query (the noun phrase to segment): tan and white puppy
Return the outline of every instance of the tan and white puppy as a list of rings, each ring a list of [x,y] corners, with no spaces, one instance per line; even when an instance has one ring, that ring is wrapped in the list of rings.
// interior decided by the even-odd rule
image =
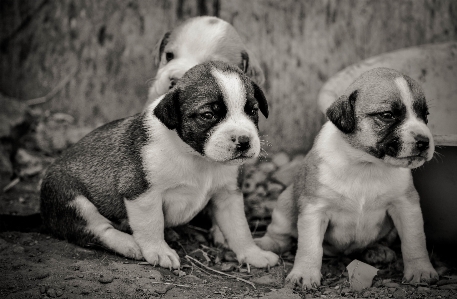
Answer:
[[[243,43],[240,37],[232,25],[225,21],[216,17],[208,16],[202,16],[189,19],[171,31],[165,34],[160,43],[158,57],[158,70],[153,85],[150,87],[149,92],[147,105],[159,97],[167,92],[184,73],[195,65],[208,61],[222,61],[239,68],[258,84],[263,84],[264,80],[264,75],[257,61]]]
[[[266,234],[255,242],[263,249],[280,252],[288,249],[292,237],[298,237],[298,246],[294,265],[286,280],[309,288],[320,285],[322,258],[323,254],[349,253],[364,249],[389,234],[396,228],[400,236],[404,267],[404,279],[413,283],[435,280],[438,276],[431,264],[427,253],[419,197],[412,180],[411,169],[418,167],[433,157],[434,145],[432,135],[427,125],[428,110],[424,94],[417,82],[393,69],[379,68],[363,73],[327,111],[328,121],[317,136],[312,148],[305,158],[293,185],[288,187],[279,198]]]
[[[93,131],[67,150],[48,170],[41,187],[41,210],[43,222],[48,230],[56,236],[83,246],[89,243],[95,243],[127,257],[139,259],[168,268],[180,268],[179,255],[164,241],[164,228],[186,223],[209,203],[214,217],[230,247],[236,254],[240,263],[247,263],[257,267],[273,266],[278,262],[278,256],[274,253],[261,250],[253,241],[244,212],[243,197],[237,186],[238,166],[250,159],[256,158],[261,150],[258,132],[258,110],[268,117],[268,105],[261,89],[239,69],[222,62],[210,62],[193,67],[177,82],[176,86],[139,114],[109,123]]]

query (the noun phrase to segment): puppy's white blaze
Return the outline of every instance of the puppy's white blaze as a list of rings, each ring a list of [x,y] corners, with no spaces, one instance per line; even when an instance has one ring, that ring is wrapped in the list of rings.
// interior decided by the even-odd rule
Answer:
[[[114,228],[109,220],[100,214],[94,204],[89,201],[85,196],[77,196],[69,205],[75,208],[86,222],[86,230],[94,235],[106,246],[110,249],[125,256],[138,259],[142,257],[141,252],[139,247],[131,235],[120,231]]]
[[[241,80],[238,74],[234,73],[224,73],[217,69],[213,69],[211,73],[216,79],[216,81],[221,89],[224,97],[224,100],[227,106],[228,116],[235,115],[241,112],[243,112],[246,101],[246,91],[244,85]]]
[[[246,100],[246,91],[243,83],[238,74],[228,73],[213,69],[212,74],[222,92],[224,101],[227,107],[227,116],[219,125],[215,127],[204,148],[205,155],[217,161],[227,161],[234,158],[235,148],[235,144],[232,138],[244,135],[249,137],[251,146],[246,155],[252,157],[258,156],[260,149],[260,142],[255,125],[248,117],[244,111]]]
[[[430,130],[424,122],[418,119],[413,110],[413,103],[414,99],[410,89],[406,80],[402,77],[397,77],[394,81],[397,87],[400,92],[401,100],[405,104],[406,108],[406,119],[404,123],[400,129],[401,138],[403,142],[403,145],[398,157],[405,157],[410,156],[416,145],[415,136],[420,135],[428,137],[430,142],[429,144],[429,148],[427,152],[427,160],[429,160],[433,157],[434,149],[434,144],[433,137]],[[421,162],[417,165],[414,165],[414,167],[420,166]]]
[[[409,112],[413,111],[412,110],[412,104],[414,100],[411,92],[407,82],[403,77],[399,77],[394,80],[394,81],[398,88],[399,89],[401,98],[404,104],[405,104],[408,110],[409,107]]]

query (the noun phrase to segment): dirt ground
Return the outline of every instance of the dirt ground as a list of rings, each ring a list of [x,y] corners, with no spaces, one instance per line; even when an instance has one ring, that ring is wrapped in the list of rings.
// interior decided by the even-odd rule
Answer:
[[[88,247],[82,248],[54,238],[40,231],[39,200],[40,183],[47,167],[59,153],[86,133],[87,128],[81,129],[72,124],[72,117],[61,113],[51,114],[45,111],[30,111],[25,114],[20,108],[17,113],[9,113],[10,118],[0,136],[0,298],[232,298],[264,298],[268,299],[307,298],[457,298],[457,263],[451,264],[432,248],[432,262],[442,278],[434,285],[410,285],[401,283],[403,269],[399,241],[393,246],[398,258],[395,262],[385,265],[375,265],[379,270],[371,287],[358,292],[351,290],[346,267],[353,259],[348,257],[324,258],[322,269],[323,278],[321,288],[310,290],[304,290],[285,285],[284,279],[293,266],[294,256],[293,252],[282,255],[280,264],[270,269],[256,269],[238,265],[232,252],[213,246],[209,237],[209,223],[202,213],[189,225],[166,231],[167,242],[180,254],[182,269],[174,272],[118,256],[101,248]],[[264,234],[277,197],[293,178],[294,170],[304,155],[290,157],[282,152],[270,157],[262,157],[258,163],[245,166],[240,174],[240,187],[245,197],[246,214],[254,236],[258,237]]]
[[[292,253],[283,254],[280,265],[269,269],[249,269],[245,266],[239,266],[235,260],[232,252],[212,246],[206,228],[200,228],[196,223],[165,232],[168,242],[181,256],[182,270],[173,272],[166,269],[154,267],[146,263],[127,259],[101,249],[92,247],[82,248],[54,238],[40,232],[38,214],[26,216],[28,212],[37,210],[39,176],[21,182],[0,196],[2,211],[21,211],[23,216],[2,215],[2,231],[0,235],[0,298],[187,298],[347,298],[457,298],[457,271],[435,256],[432,260],[441,277],[437,284],[431,286],[423,285],[415,286],[401,283],[402,273],[402,264],[399,243],[394,248],[399,258],[393,264],[378,266],[380,270],[374,280],[373,286],[360,292],[351,290],[345,266],[353,259],[347,257],[335,258],[325,258],[322,269],[323,277],[322,286],[314,290],[303,290],[284,285],[284,279],[292,267],[294,257]],[[262,235],[269,220],[251,220],[250,225],[256,236]]]

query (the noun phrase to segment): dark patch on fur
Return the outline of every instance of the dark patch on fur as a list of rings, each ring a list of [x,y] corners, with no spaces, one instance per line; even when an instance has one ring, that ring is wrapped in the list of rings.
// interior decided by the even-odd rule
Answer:
[[[351,133],[355,130],[356,124],[354,105],[357,98],[358,92],[356,89],[355,91],[351,93],[349,97],[345,95],[342,96],[336,101],[327,109],[326,114],[328,118],[338,129],[347,134]]]
[[[240,65],[240,69],[244,72],[246,73],[248,71],[249,67],[249,56],[247,52],[246,51],[242,51],[241,54],[241,60],[242,60]]]
[[[394,118],[393,120],[383,120],[381,116],[377,114],[371,116],[374,118],[374,125],[373,129],[376,133],[379,138],[376,145],[376,149],[375,156],[379,158],[383,158],[386,154],[395,158],[401,150],[402,142],[397,129],[399,127],[404,123],[406,116],[406,108],[403,102],[399,99],[392,102],[390,110]]]
[[[252,82],[252,84],[254,91],[254,97],[257,101],[259,105],[259,108],[262,113],[265,117],[266,118],[268,118],[269,114],[268,104],[264,94],[262,90],[260,88],[256,83]]]
[[[171,32],[166,32],[168,33],[165,33],[161,41],[159,48],[159,62],[161,58],[165,48],[168,43]]]
[[[148,142],[146,132],[143,126],[143,115],[139,114],[128,118],[114,121],[94,130],[62,154],[48,170],[43,180],[41,191],[41,212],[44,226],[54,235],[80,245],[85,245],[89,243],[98,243],[95,236],[86,231],[86,222],[78,212],[68,204],[78,196],[84,196],[95,205],[99,213],[115,224],[119,224],[127,218],[124,202],[124,198],[134,199],[148,189],[149,185],[146,180],[140,150]]]
[[[412,94],[414,100],[412,104],[412,107],[414,112],[418,118],[423,120],[427,125],[428,122],[428,117],[427,119],[428,111],[428,107],[425,96],[422,90],[422,89],[418,83],[408,76],[405,75],[404,78],[405,79]]]

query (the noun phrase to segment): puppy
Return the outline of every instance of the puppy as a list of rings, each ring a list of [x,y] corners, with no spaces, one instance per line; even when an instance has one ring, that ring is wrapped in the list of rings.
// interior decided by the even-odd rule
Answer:
[[[131,117],[111,122],[93,131],[64,153],[48,170],[42,184],[41,195],[41,210],[43,221],[49,231],[56,236],[78,244],[97,243],[121,255],[135,259],[144,258],[147,262],[167,268],[180,268],[179,256],[164,240],[164,228],[186,223],[209,203],[225,238],[240,262],[259,267],[275,265],[279,259],[276,254],[261,250],[253,241],[244,212],[243,197],[237,186],[237,168],[247,160],[256,158],[260,150],[260,143],[258,135],[258,110],[268,117],[268,106],[261,89],[237,68],[222,62],[209,62],[195,67],[188,71],[175,87],[148,107],[144,112]]]
[[[428,110],[424,94],[417,82],[393,69],[379,68],[363,73],[327,111],[328,121],[317,136],[312,148],[305,158],[293,184],[287,188],[279,198],[266,234],[256,241],[261,248],[278,252],[287,250],[290,244],[290,237],[298,237],[298,246],[294,266],[286,280],[308,288],[320,285],[323,253],[350,253],[367,247],[397,229],[401,239],[404,264],[404,279],[413,283],[438,279],[437,272],[433,269],[427,253],[419,197],[412,180],[411,170],[431,159],[434,153],[434,142],[427,124]]]
[[[160,42],[158,58],[158,71],[154,82],[149,90],[148,101],[146,107],[153,101],[167,92],[184,73],[195,65],[208,61],[222,61],[232,65],[237,66],[258,84],[263,84],[264,80],[263,72],[254,57],[250,54],[233,26],[221,19],[209,16],[202,16],[189,19],[185,22],[170,32],[166,33]]]

